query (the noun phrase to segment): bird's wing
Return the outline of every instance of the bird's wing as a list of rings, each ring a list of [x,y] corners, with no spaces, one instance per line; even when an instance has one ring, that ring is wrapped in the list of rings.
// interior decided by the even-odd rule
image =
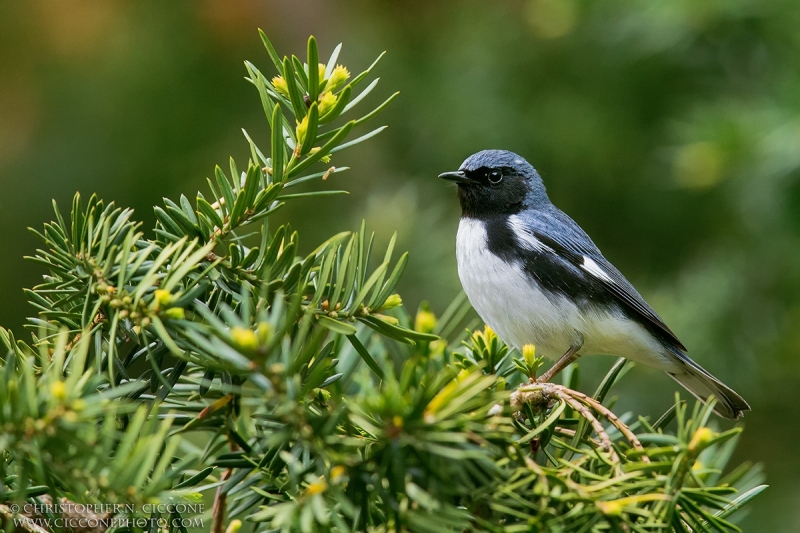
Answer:
[[[677,347],[686,352],[685,347],[659,316],[647,303],[620,271],[607,260],[586,233],[569,216],[556,209],[537,213],[536,217],[525,217],[516,229],[526,231],[544,245],[550,248],[558,255],[589,275],[624,305],[657,328],[661,332]],[[559,232],[554,232],[551,228],[559,228]]]

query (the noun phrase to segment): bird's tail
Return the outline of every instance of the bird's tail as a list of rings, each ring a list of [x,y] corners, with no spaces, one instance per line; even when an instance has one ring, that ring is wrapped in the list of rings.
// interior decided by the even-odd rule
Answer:
[[[681,353],[682,371],[678,372],[670,372],[669,375],[697,398],[705,402],[712,394],[717,401],[714,409],[717,414],[727,419],[737,419],[741,417],[744,411],[749,411],[750,407],[742,397],[685,355]]]

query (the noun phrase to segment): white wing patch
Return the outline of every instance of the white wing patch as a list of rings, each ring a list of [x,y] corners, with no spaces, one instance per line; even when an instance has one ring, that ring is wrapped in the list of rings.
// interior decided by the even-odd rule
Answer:
[[[517,262],[506,262],[488,249],[485,224],[478,220],[463,217],[459,225],[456,247],[459,279],[472,305],[484,321],[491,326],[504,341],[519,349],[526,344],[535,344],[539,354],[554,360],[559,358],[575,340],[577,333],[583,336],[584,344],[580,354],[608,354],[625,357],[670,372],[678,370],[674,356],[640,324],[620,312],[610,312],[607,308],[592,307],[582,309],[564,295],[544,291]],[[605,280],[611,278],[590,258],[584,256],[581,267],[591,275]],[[526,231],[520,231],[518,224],[514,229],[519,241],[549,249]]]
[[[531,251],[552,251],[552,249],[544,244],[527,230],[523,221],[516,215],[513,215],[508,218],[509,225],[516,237],[519,245]]]
[[[468,218],[462,218],[459,225],[456,247],[459,277],[471,304],[484,321],[493,328],[502,339],[519,349],[526,343],[536,344],[537,353],[552,358],[559,358],[574,341],[576,334],[585,325],[578,306],[562,295],[546,293],[534,282],[517,261],[507,262],[488,250],[485,224],[480,221]]]
[[[593,276],[601,279],[605,281],[610,283],[614,283],[612,278],[592,259],[590,257],[583,255],[583,263],[581,266],[585,271]]]

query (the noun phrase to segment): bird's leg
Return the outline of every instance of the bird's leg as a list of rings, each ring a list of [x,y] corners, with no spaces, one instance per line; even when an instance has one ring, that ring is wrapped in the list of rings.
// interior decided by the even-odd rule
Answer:
[[[556,375],[579,357],[578,351],[579,351],[583,344],[582,338],[580,341],[570,347],[567,351],[558,361],[535,381],[539,383],[547,383]]]

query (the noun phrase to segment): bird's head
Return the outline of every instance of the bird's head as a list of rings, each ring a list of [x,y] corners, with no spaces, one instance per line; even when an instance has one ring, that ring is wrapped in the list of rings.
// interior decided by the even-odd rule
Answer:
[[[469,156],[457,171],[442,173],[439,177],[456,183],[458,187],[458,195],[462,210],[462,215],[474,218],[485,218],[494,216],[515,214],[527,208],[543,205],[549,202],[542,180],[534,168],[523,158],[515,153],[503,150],[485,150]]]

